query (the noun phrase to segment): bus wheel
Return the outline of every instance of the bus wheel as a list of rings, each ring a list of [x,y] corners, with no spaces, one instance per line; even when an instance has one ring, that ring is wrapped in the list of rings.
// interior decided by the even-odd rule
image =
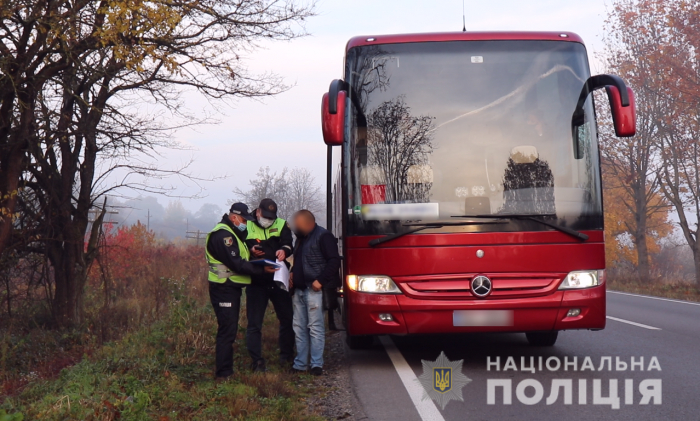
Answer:
[[[527,332],[526,337],[530,345],[535,346],[552,346],[556,343],[558,335],[558,331],[549,331],[547,332]]]
[[[354,335],[346,334],[346,342],[349,348],[353,350],[366,349],[372,346],[374,341],[374,336],[358,336]]]

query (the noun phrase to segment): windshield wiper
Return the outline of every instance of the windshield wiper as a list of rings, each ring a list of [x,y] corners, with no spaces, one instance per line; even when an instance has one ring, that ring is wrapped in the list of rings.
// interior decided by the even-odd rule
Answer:
[[[531,220],[547,226],[583,241],[589,240],[589,236],[578,231],[544,220],[537,218],[540,217],[544,217],[557,216],[554,214],[493,214],[491,215],[465,215],[451,216],[455,218],[493,218],[510,219]]]
[[[506,223],[503,221],[499,221],[498,218],[490,218],[494,221],[438,221],[427,223],[407,223],[401,225],[408,227],[414,227],[409,230],[393,234],[386,235],[386,236],[374,239],[369,241],[369,246],[374,247],[380,244],[411,234],[427,229],[434,228],[441,228],[445,226],[463,226],[474,225],[497,224]]]

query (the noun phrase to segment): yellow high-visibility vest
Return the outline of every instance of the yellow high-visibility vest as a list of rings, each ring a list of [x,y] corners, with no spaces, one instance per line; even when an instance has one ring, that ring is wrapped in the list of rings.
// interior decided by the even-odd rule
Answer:
[[[232,282],[247,285],[251,283],[251,279],[250,275],[239,274],[233,271],[224,264],[213,257],[209,252],[207,245],[208,245],[211,234],[217,231],[222,230],[229,232],[236,241],[239,247],[240,257],[248,262],[250,257],[250,253],[245,243],[241,241],[231,228],[227,225],[223,223],[218,223],[207,236],[205,246],[206,257],[209,267],[208,280],[212,282],[223,283],[227,280],[231,280]]]
[[[283,228],[286,224],[285,220],[281,218],[277,218],[271,226],[267,228],[263,228],[253,221],[247,221],[247,228],[248,232],[247,239],[260,240],[266,240],[272,237],[279,237]]]

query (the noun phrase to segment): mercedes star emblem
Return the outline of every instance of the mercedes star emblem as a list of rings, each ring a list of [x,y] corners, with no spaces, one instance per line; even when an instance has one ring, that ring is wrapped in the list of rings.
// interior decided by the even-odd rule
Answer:
[[[487,277],[483,275],[478,275],[472,279],[471,284],[471,289],[473,294],[479,297],[485,297],[491,292],[492,288],[492,284],[491,280]]]

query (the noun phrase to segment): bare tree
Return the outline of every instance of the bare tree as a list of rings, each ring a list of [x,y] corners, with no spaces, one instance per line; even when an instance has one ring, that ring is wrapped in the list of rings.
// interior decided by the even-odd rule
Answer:
[[[270,198],[275,200],[278,205],[278,213],[281,213],[283,207],[287,189],[287,168],[282,169],[281,173],[272,172],[269,166],[264,167],[260,167],[255,177],[249,180],[250,189],[244,190],[237,187],[233,190],[234,198],[231,202],[242,202],[248,204],[251,209],[255,209],[263,198]]]
[[[698,49],[700,45],[700,0],[691,0],[666,9],[670,35],[661,46],[665,55],[656,57],[663,66],[667,79],[659,88],[664,90],[670,106],[664,120],[664,130],[660,138],[662,166],[659,171],[662,181],[662,190],[668,200],[672,203],[678,217],[680,229],[694,257],[696,285],[700,285],[700,94],[700,63],[698,59]]]
[[[319,218],[325,213],[325,192],[321,192],[321,187],[316,183],[315,178],[307,168],[295,168],[290,171],[288,183],[287,196],[285,204],[287,208],[287,217],[290,217],[293,212],[303,209],[309,210]]]
[[[422,174],[429,171],[428,166],[429,157],[434,148],[433,143],[434,118],[429,116],[414,116],[410,114],[410,108],[405,104],[403,95],[396,99],[384,102],[371,112],[368,117],[367,158],[368,167],[378,167],[386,187],[386,201],[428,202],[433,179],[430,174]]]
[[[271,171],[269,167],[261,167],[254,178],[249,181],[251,189],[245,190],[238,188],[234,189],[234,202],[240,202],[247,203],[252,209],[256,208],[263,198],[272,198],[278,205],[278,217],[288,220],[296,210],[306,209],[317,215],[322,215],[325,210],[325,196],[309,170],[305,168],[295,168],[290,171],[285,167],[279,173]]]

